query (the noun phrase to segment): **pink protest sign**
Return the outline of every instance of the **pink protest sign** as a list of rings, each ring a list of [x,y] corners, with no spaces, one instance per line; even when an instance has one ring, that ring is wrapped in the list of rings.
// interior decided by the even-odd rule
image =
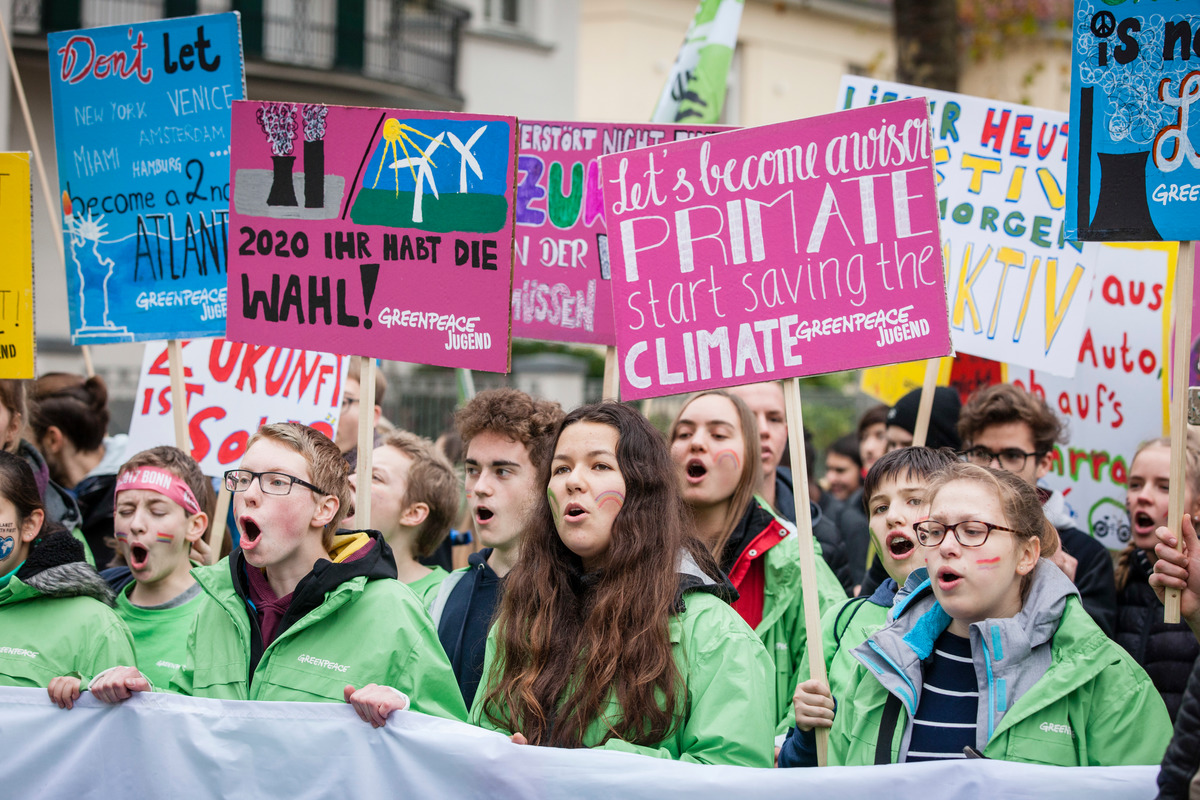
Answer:
[[[942,356],[951,352],[927,105],[916,99],[727,133],[602,157],[601,168],[608,225],[622,399],[634,399]]]
[[[512,262],[516,119],[509,117],[285,103],[237,102],[232,112],[228,339],[237,341],[500,372],[508,370]]]
[[[608,237],[600,182],[599,157],[612,153],[686,139],[729,129],[724,127],[543,121],[521,121],[516,192],[516,259],[512,297],[513,336],[553,341],[611,345],[616,344],[608,254]]]

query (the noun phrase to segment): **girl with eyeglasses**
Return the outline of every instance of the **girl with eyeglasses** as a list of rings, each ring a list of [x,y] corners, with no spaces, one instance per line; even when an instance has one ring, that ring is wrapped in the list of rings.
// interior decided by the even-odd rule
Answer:
[[[945,468],[931,483],[929,518],[913,524],[928,570],[927,580],[898,597],[891,613],[892,621],[851,652],[860,664],[837,703],[830,735],[829,764],[855,765],[979,757],[1062,766],[1158,764],[1172,732],[1166,709],[1145,672],[1099,629],[1082,607],[1073,583],[1045,557],[1057,547],[1056,531],[1045,518],[1035,489],[1015,474],[957,462]]]

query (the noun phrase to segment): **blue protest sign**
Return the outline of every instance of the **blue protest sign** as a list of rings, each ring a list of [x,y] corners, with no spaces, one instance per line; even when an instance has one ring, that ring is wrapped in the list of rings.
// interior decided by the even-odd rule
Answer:
[[[49,34],[48,41],[57,162],[61,194],[71,336],[75,345],[223,335],[225,331],[231,104],[246,96],[238,14],[226,13]]]
[[[1094,241],[1177,241],[1200,239],[1200,157],[1192,139],[1200,133],[1200,108],[1193,114],[1190,109],[1200,95],[1200,0],[1180,0],[1140,4],[1126,0],[1076,0],[1069,141],[1070,154],[1067,195],[1067,238]]]

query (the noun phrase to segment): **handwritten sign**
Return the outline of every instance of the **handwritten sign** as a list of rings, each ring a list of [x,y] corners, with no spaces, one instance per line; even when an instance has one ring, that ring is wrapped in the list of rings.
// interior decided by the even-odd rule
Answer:
[[[1170,319],[1170,295],[1176,262],[1176,244],[1102,246],[1097,266],[1097,278],[1088,312],[1086,331],[1077,354],[1078,370],[1071,381],[1010,365],[1008,374],[1013,383],[1039,395],[1069,423],[1070,444],[1055,447],[1053,468],[1044,479],[1048,486],[1062,491],[1075,512],[1079,525],[1111,549],[1123,549],[1131,539],[1124,499],[1129,467],[1139,443],[1166,433],[1168,390],[1161,355],[1166,352]]]
[[[76,345],[223,334],[225,330],[229,176],[230,105],[245,96],[238,15],[229,13],[49,34],[48,40],[55,139],[62,204],[71,336]]]
[[[193,455],[206,475],[217,476],[239,464],[249,437],[264,423],[294,421],[310,425],[333,439],[340,414],[341,396],[350,359],[343,356],[296,349],[241,344],[218,339],[184,341],[182,351],[188,408],[187,422]],[[145,348],[130,432],[129,453],[159,445],[175,443],[166,346],[151,344]]]
[[[32,256],[32,221],[30,170],[30,154],[26,152],[14,153],[0,153],[0,240],[5,244],[0,257],[0,378],[30,379],[34,377],[35,353],[33,261]]]
[[[842,83],[843,107],[862,107],[899,98],[922,96],[929,100],[935,140],[933,151],[936,165],[953,343],[957,351],[1066,376],[1073,375],[1098,251],[1094,245],[1082,245],[1065,238],[1066,116],[1061,113],[917,87],[847,76]]]
[[[1190,0],[1151,4],[1076,2],[1071,85],[1070,164],[1068,186],[1068,237],[1083,240],[1138,241],[1200,239],[1200,161],[1195,142],[1200,141],[1200,108],[1191,109],[1200,95],[1200,75],[1194,70],[1200,46],[1200,1]]]
[[[939,359],[937,385],[955,388],[963,405],[977,389],[1006,381],[1006,370],[1004,364],[962,353],[955,356]],[[911,391],[922,388],[926,369],[926,362],[922,361],[868,368],[861,372],[859,387],[862,392],[886,405],[891,406]]]
[[[285,103],[234,103],[228,337],[233,340],[501,372],[508,370],[513,238],[516,119],[508,117]]]
[[[927,109],[923,101],[910,101],[726,133],[601,157],[603,192],[608,215],[622,398],[633,399],[945,355],[950,348]]]
[[[522,120],[520,124],[516,210],[516,265],[514,274],[512,314],[514,336],[542,340],[615,345],[607,232],[600,180],[599,158],[603,155],[685,139],[728,128],[710,126],[640,125]]]

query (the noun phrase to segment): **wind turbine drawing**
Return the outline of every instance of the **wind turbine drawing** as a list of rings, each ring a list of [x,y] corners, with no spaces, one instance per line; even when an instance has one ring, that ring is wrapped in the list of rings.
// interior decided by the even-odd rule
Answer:
[[[467,193],[467,171],[468,165],[478,178],[483,179],[483,174],[478,161],[470,151],[485,130],[486,125],[476,130],[469,138],[465,144],[452,132],[448,133],[451,144],[461,156],[460,179],[460,193]]]
[[[393,161],[388,167],[397,171],[400,167],[416,168],[414,203],[412,219],[415,224],[423,222],[422,204],[424,189],[424,184],[427,180],[430,189],[437,199],[439,195],[432,171],[430,167],[432,154],[443,142],[444,133],[439,133],[436,137],[432,137],[427,147],[422,153],[420,157],[411,156]]]

